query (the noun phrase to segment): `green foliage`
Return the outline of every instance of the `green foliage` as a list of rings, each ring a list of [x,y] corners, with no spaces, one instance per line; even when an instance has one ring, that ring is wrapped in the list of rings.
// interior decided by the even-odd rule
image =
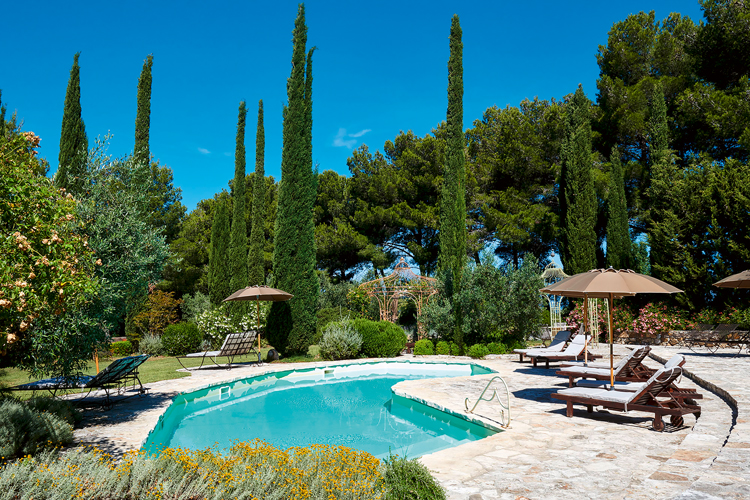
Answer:
[[[152,356],[161,356],[165,354],[165,349],[160,336],[150,334],[146,334],[138,343],[139,347],[139,351],[143,354],[148,354]]]
[[[204,339],[208,341],[213,348],[218,349],[223,343],[227,335],[231,333],[235,333],[244,332],[257,329],[259,323],[263,329],[267,309],[265,305],[260,306],[261,316],[260,321],[257,319],[257,307],[251,307],[248,313],[241,315],[230,314],[225,305],[218,307],[204,312],[195,318],[195,322]]]
[[[450,342],[450,354],[453,356],[457,356],[461,355],[462,350],[461,346],[460,346],[454,342]]]
[[[615,269],[627,269],[632,268],[631,263],[632,244],[629,233],[628,218],[622,169],[618,150],[614,147],[610,158],[611,170],[607,203],[607,224],[606,228],[607,240],[607,264]]]
[[[258,107],[258,116],[256,138],[256,155],[254,185],[252,196],[252,226],[250,238],[250,250],[248,254],[248,283],[252,286],[265,284],[264,248],[265,238],[264,224],[266,215],[264,157],[265,139],[263,101],[260,99]]]
[[[466,199],[465,142],[463,124],[463,95],[462,34],[458,15],[453,15],[449,41],[450,53],[448,64],[448,104],[446,124],[446,161],[440,199],[440,221],[438,269],[451,273],[455,282],[455,289],[459,288],[460,275],[465,262],[467,253],[466,242],[467,237],[466,224]],[[457,317],[461,314],[456,311]]]
[[[317,318],[316,341],[319,341],[322,337],[325,326],[332,322],[352,319],[358,316],[357,314],[347,309],[339,307],[330,307],[319,309],[316,314]]]
[[[9,398],[0,401],[0,457],[9,458],[35,454],[43,450],[70,443],[73,439],[72,426],[60,417],[51,413],[36,411],[25,403]]]
[[[164,292],[159,290],[155,290],[149,294],[145,303],[133,320],[136,327],[143,334],[148,333],[158,336],[162,334],[167,326],[177,322],[179,318],[178,313],[182,300],[173,298],[173,292]]]
[[[330,322],[324,329],[322,338],[319,344],[320,352],[323,359],[330,360],[355,359],[359,353],[363,344],[363,339],[361,334],[356,330],[351,321]]]
[[[273,272],[276,287],[295,296],[290,301],[273,303],[268,324],[268,336],[272,344],[284,353],[304,353],[313,342],[316,324],[315,314],[318,292],[318,282],[316,270],[313,212],[316,190],[312,161],[311,129],[312,125],[311,70],[311,50],[305,63],[305,49],[307,38],[304,4],[300,4],[293,34],[292,72],[287,84],[288,102],[284,115],[282,163],[282,180],[279,190],[279,199],[274,242]]]
[[[413,355],[434,355],[434,347],[433,342],[429,339],[421,339],[416,342],[413,351]]]
[[[196,292],[193,294],[184,295],[182,299],[181,310],[183,320],[191,322],[194,322],[199,315],[211,309],[211,304],[208,296],[200,292]]]
[[[178,237],[182,223],[185,217],[186,207],[181,203],[182,195],[182,189],[174,186],[172,169],[167,166],[160,166],[158,162],[152,162],[150,166],[151,174],[151,183],[148,190],[148,206],[146,219],[152,228],[162,232],[167,243],[171,243]]]
[[[451,353],[450,344],[446,341],[439,341],[436,345],[435,352],[436,354],[441,355],[450,355]]]
[[[40,413],[47,412],[57,417],[66,422],[71,426],[73,426],[82,420],[82,411],[77,409],[72,402],[55,397],[43,396],[41,397],[34,397],[23,402],[27,407],[36,412]]]
[[[403,329],[399,326],[387,321],[373,321],[366,319],[355,319],[350,322],[351,326],[359,333],[362,338],[361,352],[365,357],[372,358],[385,358],[398,356],[405,346],[407,339]]]
[[[6,110],[6,106],[2,104],[2,91],[0,88],[0,141],[5,141],[6,129],[5,118]]]
[[[0,240],[0,323],[0,346],[5,346],[6,340],[13,342],[38,335],[33,326],[41,318],[53,318],[68,310],[74,310],[91,301],[98,285],[94,272],[95,258],[77,213],[75,201],[58,189],[45,177],[38,173],[40,163],[36,156],[39,138],[28,132],[12,135],[0,143],[0,232],[3,236]],[[71,333],[62,332],[61,343],[67,342]],[[75,371],[75,367],[65,365],[64,371]],[[52,352],[50,362],[60,353]],[[42,341],[29,343],[42,347]],[[55,346],[51,345],[43,349],[53,350]],[[53,366],[44,364],[45,370]]]
[[[562,144],[562,164],[560,188],[561,233],[559,241],[561,258],[566,272],[570,275],[587,271],[596,267],[597,236],[595,230],[597,214],[597,204],[592,175],[592,161],[590,111],[591,104],[579,86],[566,108],[566,134]]]
[[[532,101],[523,100],[518,107],[498,108],[494,106],[486,109],[481,120],[474,121],[474,128],[467,130],[470,193],[469,198],[471,233],[474,237],[472,252],[476,257],[487,243],[498,243],[495,252],[499,257],[518,266],[524,253],[531,253],[543,262],[554,248],[557,222],[555,185],[560,171],[560,156],[561,142],[564,135],[564,109],[562,103],[555,101],[542,101],[536,98]]]
[[[337,283],[332,282],[326,273],[319,273],[319,283],[320,289],[318,297],[318,308],[329,308],[336,307],[347,308],[349,305],[348,297],[350,293],[356,287],[353,283],[346,281],[341,281]]]
[[[468,352],[469,356],[475,359],[484,359],[490,352],[488,348],[485,344],[475,344],[469,347]]]
[[[512,350],[509,351],[504,344],[496,342],[491,342],[487,344],[487,349],[489,354],[504,354],[507,352],[512,352]]]
[[[137,101],[137,112],[135,124],[135,143],[133,156],[136,163],[150,164],[151,157],[149,144],[150,126],[150,115],[151,93],[152,79],[151,70],[153,63],[153,55],[149,55],[144,62],[138,84]]]
[[[211,302],[214,306],[220,305],[224,299],[233,293],[230,283],[231,277],[230,271],[229,252],[230,229],[228,201],[225,195],[219,201],[212,227],[211,234],[211,243],[209,259],[210,278],[209,281],[209,294]]]
[[[438,256],[439,200],[445,157],[444,131],[436,130],[420,139],[412,131],[400,133],[393,141],[385,141],[384,153],[376,152],[373,156],[365,145],[355,150],[347,162],[351,173],[350,196],[356,202],[351,226],[359,233],[365,235],[372,246],[368,251],[374,267],[381,270],[391,266],[398,253],[411,258],[418,266],[422,275],[432,274],[436,269]]]
[[[169,325],[161,336],[161,339],[164,350],[169,356],[178,356],[199,351],[203,338],[196,324],[191,322],[182,322],[175,324]]]
[[[240,101],[237,130],[235,158],[235,176],[232,185],[232,193],[233,207],[230,239],[228,252],[230,280],[230,294],[248,286],[247,247],[247,226],[245,218],[245,148],[244,144],[245,136],[245,124],[247,112],[245,101]],[[242,314],[248,311],[249,303],[242,301],[229,303],[229,310],[234,314]]]
[[[62,122],[59,153],[59,166],[55,176],[55,184],[60,187],[75,195],[79,194],[85,185],[84,176],[86,169],[86,158],[88,151],[88,142],[85,130],[85,126],[82,116],[80,97],[80,68],[78,64],[80,53],[75,53],[66,93]]]
[[[134,351],[133,346],[130,341],[126,340],[122,341],[113,342],[110,347],[111,352],[114,357],[122,357],[131,355]]]
[[[411,460],[397,456],[392,455],[383,460],[384,466],[382,481],[385,491],[383,500],[446,500],[446,492],[425,466],[415,459]]]
[[[0,470],[0,482],[4,485],[3,498],[18,498],[25,494],[38,500],[69,499],[77,496],[82,499],[119,498],[128,499],[153,497],[156,491],[175,499],[261,498],[265,500],[283,500],[302,497],[312,500],[327,500],[332,497],[342,500],[368,500],[380,498],[390,482],[381,482],[381,466],[379,460],[367,453],[339,446],[318,445],[280,450],[260,440],[236,443],[223,454],[215,450],[197,450],[167,449],[155,456],[143,451],[127,453],[121,461],[96,450],[77,449],[64,453],[52,452],[15,462]],[[428,481],[420,476],[419,482]]]

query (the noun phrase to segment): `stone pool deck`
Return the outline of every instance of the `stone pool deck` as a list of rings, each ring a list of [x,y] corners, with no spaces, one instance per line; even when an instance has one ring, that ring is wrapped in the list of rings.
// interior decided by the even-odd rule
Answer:
[[[495,356],[479,363],[497,371],[507,383],[511,394],[512,423],[508,429],[490,437],[421,457],[422,461],[447,490],[450,500],[608,498],[699,500],[750,498],[750,389],[746,381],[750,360],[750,355],[734,356],[736,349],[711,354],[706,351],[693,352],[679,348],[655,347],[647,363],[655,367],[678,351],[687,355],[686,376],[679,385],[696,388],[704,395],[700,420],[688,414],[681,429],[668,425],[663,433],[652,431],[650,415],[637,413],[586,412],[585,407],[577,406],[573,418],[565,418],[565,404],[551,398],[551,394],[567,385],[567,380],[555,375],[554,365],[548,370],[517,362],[518,356]],[[149,395],[120,402],[109,411],[87,410],[82,426],[74,432],[77,443],[94,445],[116,455],[139,447],[177,394],[224,382],[269,372],[316,366],[322,363],[239,366],[230,370],[193,371],[190,377],[148,384]],[[474,402],[493,375],[408,381],[397,384],[394,391],[456,413],[464,413],[464,398]],[[501,421],[497,402],[481,402],[475,411],[476,417],[490,423]],[[615,357],[629,352],[625,346],[616,346]],[[458,361],[453,357],[431,356],[425,359]],[[604,355],[607,346],[598,348]]]

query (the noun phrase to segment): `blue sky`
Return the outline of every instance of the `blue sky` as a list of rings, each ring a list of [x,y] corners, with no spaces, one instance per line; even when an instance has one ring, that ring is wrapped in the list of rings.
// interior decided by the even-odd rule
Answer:
[[[120,157],[133,149],[137,82],[146,55],[154,54],[150,145],[155,158],[174,169],[175,184],[183,189],[183,202],[191,211],[199,200],[213,196],[233,177],[237,111],[240,100],[248,100],[247,144],[248,173],[254,169],[257,101],[265,100],[266,173],[280,179],[281,110],[286,98],[286,80],[290,74],[291,35],[298,2],[279,0],[272,2],[163,2],[158,0],[118,2],[65,2],[35,1],[33,11],[23,2],[8,2],[3,7],[5,52],[0,79],[3,103],[24,122],[24,128],[42,136],[41,153],[56,171],[64,96],[74,53],[80,51],[82,108],[90,144],[111,132],[109,153]],[[589,97],[595,98],[598,69],[595,56],[599,44],[605,44],[612,24],[635,12],[655,10],[659,20],[675,10],[697,21],[703,18],[697,1],[524,1],[446,2],[440,1],[356,2],[306,1],[308,47],[315,45],[313,103],[313,157],[321,171],[331,169],[347,175],[346,161],[353,149],[366,143],[373,152],[404,129],[423,135],[445,118],[449,29],[452,14],[460,15],[464,46],[464,125],[467,129],[489,106],[515,106],[525,98],[559,99],[582,84]]]

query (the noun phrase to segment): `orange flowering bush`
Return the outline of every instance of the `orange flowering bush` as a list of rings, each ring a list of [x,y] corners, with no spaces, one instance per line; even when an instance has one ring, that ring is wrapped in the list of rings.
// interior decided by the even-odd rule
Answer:
[[[76,201],[62,190],[55,188],[50,179],[41,175],[35,148],[39,146],[39,138],[30,132],[10,136],[7,141],[0,142],[0,256],[0,344],[13,343],[29,333],[38,318],[60,315],[67,310],[80,306],[88,300],[97,288],[94,270],[97,260],[83,232],[83,227],[76,215]],[[7,344],[1,350],[7,352]]]

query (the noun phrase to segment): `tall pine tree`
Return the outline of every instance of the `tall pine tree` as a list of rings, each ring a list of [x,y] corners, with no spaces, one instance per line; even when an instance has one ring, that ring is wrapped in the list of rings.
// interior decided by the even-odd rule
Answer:
[[[466,203],[465,199],[466,177],[464,149],[463,105],[462,33],[458,15],[453,15],[450,34],[450,54],[448,64],[448,102],[446,128],[446,160],[440,204],[440,221],[438,269],[449,272],[452,276],[455,288],[458,284],[467,253],[466,246],[467,235],[466,226]]]
[[[263,101],[259,100],[258,115],[256,138],[256,157],[252,206],[252,223],[250,239],[250,249],[248,255],[248,277],[250,285],[265,285],[264,255],[265,239],[264,228],[266,213],[264,161],[265,136],[264,131],[264,120]]]
[[[308,54],[306,71],[305,57],[307,33],[304,4],[300,4],[293,34],[292,73],[287,83],[288,103],[284,111],[283,134],[282,169],[274,242],[273,272],[276,287],[295,295],[290,301],[273,303],[268,322],[268,338],[275,347],[285,352],[305,352],[313,340],[316,328],[316,317],[315,313],[319,286],[315,271],[316,259],[314,239],[313,207],[316,194],[315,179],[312,163],[311,129],[312,123],[312,78],[311,63],[312,51]]]
[[[649,126],[649,156],[651,161],[650,170],[651,176],[647,194],[648,206],[647,227],[650,250],[651,271],[653,276],[668,281],[674,278],[671,274],[679,267],[676,260],[681,253],[679,245],[679,230],[680,222],[674,210],[674,190],[677,173],[674,155],[669,146],[669,132],[667,118],[667,109],[661,84],[657,83],[654,88],[651,104]]]
[[[74,194],[79,193],[83,185],[83,175],[85,171],[88,145],[82,113],[80,98],[80,68],[78,62],[80,53],[75,53],[66,93],[62,123],[59,157],[59,166],[55,178],[56,184]]]
[[[610,158],[612,169],[609,182],[609,192],[607,200],[607,223],[606,230],[607,250],[606,257],[608,265],[616,269],[632,268],[631,260],[632,244],[629,233],[628,218],[625,194],[623,174],[619,151],[613,146]]]
[[[562,220],[560,241],[561,259],[566,273],[573,274],[587,271],[596,267],[596,250],[597,238],[595,228],[597,213],[597,203],[592,174],[592,158],[590,112],[591,104],[579,86],[566,109],[566,134],[562,146],[562,163],[560,189],[560,200]]]
[[[248,286],[247,261],[247,227],[245,216],[245,126],[247,111],[244,99],[239,106],[236,141],[235,162],[235,175],[232,187],[233,211],[229,252],[230,282],[230,289],[231,293]],[[249,311],[249,302],[241,301],[231,304],[232,313],[241,314]]]
[[[215,306],[220,305],[224,299],[232,293],[230,284],[231,274],[229,260],[230,226],[228,203],[230,203],[224,191],[217,201],[216,213],[212,225],[209,258],[209,295],[211,303]]]
[[[6,108],[2,103],[2,91],[0,88],[0,140],[3,140],[5,137],[5,120]]]
[[[150,163],[150,148],[149,144],[150,122],[150,110],[152,79],[151,70],[153,63],[153,56],[150,54],[144,62],[138,85],[137,100],[137,112],[135,126],[135,135],[134,158],[138,164]]]

